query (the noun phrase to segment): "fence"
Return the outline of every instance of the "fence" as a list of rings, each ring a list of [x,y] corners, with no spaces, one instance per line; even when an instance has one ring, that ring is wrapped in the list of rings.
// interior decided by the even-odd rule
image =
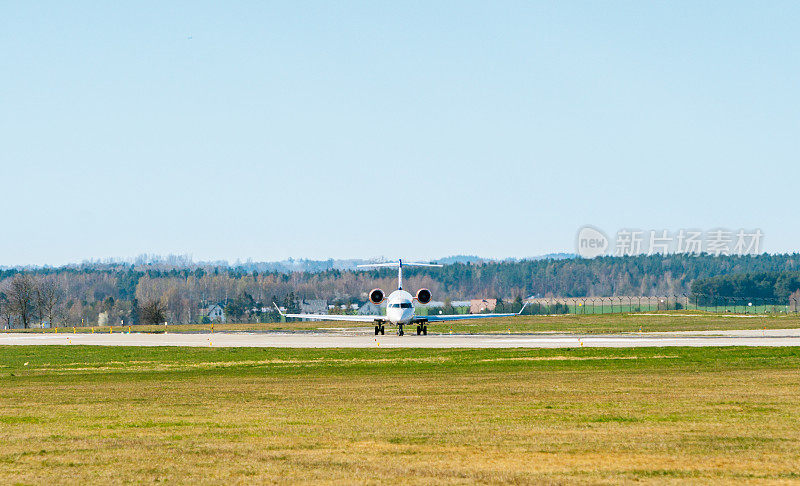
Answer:
[[[795,297],[790,297],[788,301],[784,299],[766,298],[751,298],[691,295],[650,296],[579,297],[556,297],[528,299],[524,314],[601,314],[649,312],[672,310],[695,310],[719,313],[756,314],[797,313],[800,309],[800,301]]]

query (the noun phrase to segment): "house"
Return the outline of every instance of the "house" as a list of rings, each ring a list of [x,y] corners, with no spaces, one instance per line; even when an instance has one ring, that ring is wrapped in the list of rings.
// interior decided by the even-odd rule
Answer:
[[[363,305],[358,309],[357,314],[360,315],[380,315],[382,314],[380,306],[376,305],[369,301]]]
[[[208,318],[212,323],[226,323],[226,318],[225,313],[223,307],[218,304],[213,304],[202,310],[201,315]]]
[[[305,300],[305,299],[300,302],[300,314],[328,314],[328,304],[326,300]]]
[[[495,310],[497,303],[497,299],[474,299],[470,301],[470,314],[477,314],[488,311],[490,312]]]

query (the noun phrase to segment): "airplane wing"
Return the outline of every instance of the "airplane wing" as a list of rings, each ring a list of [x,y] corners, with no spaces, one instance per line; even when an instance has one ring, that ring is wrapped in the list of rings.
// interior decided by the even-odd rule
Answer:
[[[337,321],[359,322],[363,322],[386,321],[386,317],[381,315],[349,315],[327,314],[284,314],[277,305],[278,304],[273,303],[280,315],[288,318],[309,319],[314,320]]]
[[[415,320],[419,321],[424,320],[428,322],[434,322],[449,321],[471,319],[491,318],[502,317],[509,317],[521,315],[527,305],[526,302],[518,313],[485,314],[468,314],[446,315],[415,316]]]
[[[335,321],[364,322],[386,321],[386,316],[378,315],[350,315],[324,314],[281,314],[287,318],[310,319],[314,320]]]
[[[415,319],[423,320],[423,319],[429,322],[463,320],[468,319],[494,318],[497,317],[506,317],[517,316],[517,313],[506,313],[504,314],[467,314],[443,315],[415,316]]]

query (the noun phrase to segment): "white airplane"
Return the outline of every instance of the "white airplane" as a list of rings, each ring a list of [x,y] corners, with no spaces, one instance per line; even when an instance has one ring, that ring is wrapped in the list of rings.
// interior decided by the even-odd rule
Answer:
[[[527,304],[518,313],[490,314],[436,315],[416,316],[413,301],[415,300],[423,305],[429,303],[432,296],[430,291],[424,288],[418,290],[414,297],[402,288],[402,270],[404,266],[431,267],[442,267],[440,264],[419,263],[415,262],[409,263],[403,262],[401,258],[396,262],[391,262],[362,265],[358,266],[364,268],[393,267],[398,268],[398,289],[394,291],[386,298],[384,292],[380,289],[373,289],[369,294],[369,299],[372,303],[377,305],[386,300],[387,304],[386,315],[339,315],[317,314],[285,314],[274,304],[280,314],[286,317],[291,318],[337,321],[364,322],[373,322],[375,326],[375,334],[385,334],[385,323],[398,326],[398,335],[403,336],[403,326],[416,324],[416,335],[427,335],[427,323],[432,322],[482,318],[504,317],[513,316],[521,314]]]

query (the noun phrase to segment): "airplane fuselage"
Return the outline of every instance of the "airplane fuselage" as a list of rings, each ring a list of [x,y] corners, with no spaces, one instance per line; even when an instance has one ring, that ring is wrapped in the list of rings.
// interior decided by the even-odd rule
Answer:
[[[414,317],[413,296],[408,292],[404,290],[395,290],[388,296],[387,300],[386,317],[389,322],[394,325],[410,323]]]

